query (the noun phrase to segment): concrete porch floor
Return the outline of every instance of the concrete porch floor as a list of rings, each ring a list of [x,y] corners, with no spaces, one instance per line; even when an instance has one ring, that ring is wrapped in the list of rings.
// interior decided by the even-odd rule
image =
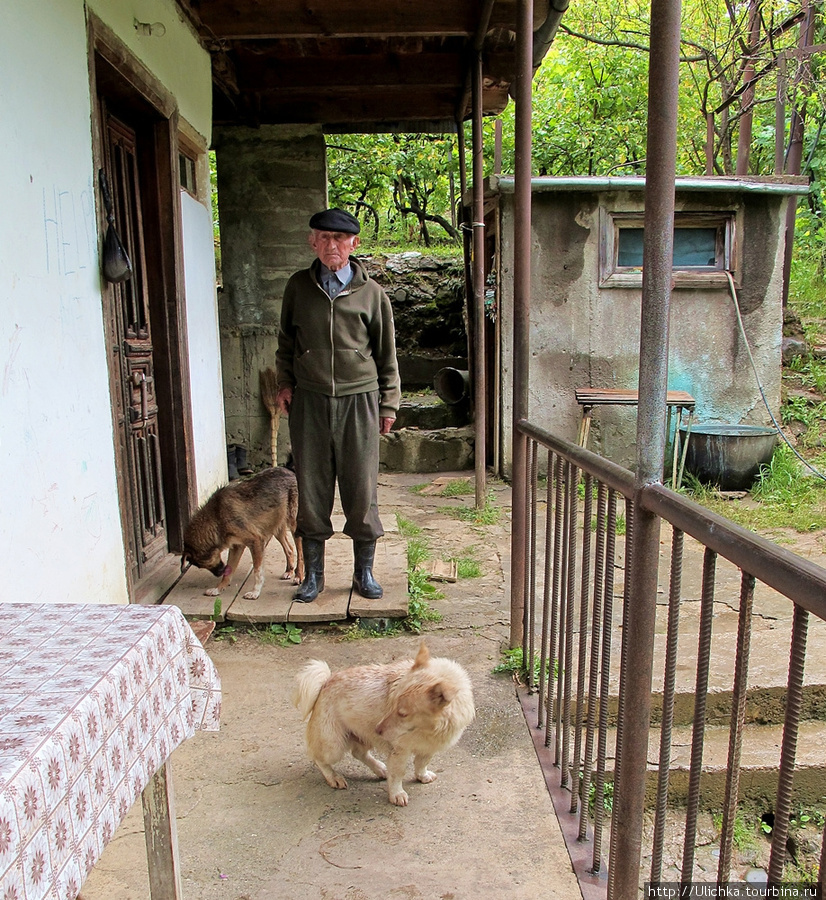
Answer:
[[[289,700],[296,671],[310,658],[325,658],[333,669],[414,655],[420,638],[407,632],[391,637],[359,637],[344,618],[302,624],[302,644],[281,648],[239,628],[231,640],[211,638],[206,646],[224,681],[224,710],[221,733],[197,735],[173,754],[184,898],[243,900],[333,898],[337,900],[555,898],[581,897],[534,746],[533,729],[526,724],[512,679],[492,672],[508,642],[511,488],[494,480],[489,486],[500,519],[482,527],[457,516],[474,505],[474,494],[449,497],[413,489],[436,481],[436,475],[382,474],[378,499],[387,535],[379,545],[400,554],[407,544],[396,523],[428,545],[434,558],[474,558],[482,574],[439,586],[444,596],[431,602],[444,618],[424,627],[431,653],[456,659],[469,670],[474,686],[478,717],[455,747],[433,759],[439,778],[433,785],[411,784],[408,808],[390,806],[382,783],[353,759],[341,765],[350,785],[348,791],[332,791],[305,756],[302,724]],[[84,900],[149,900],[141,811],[133,808],[83,888]],[[789,603],[760,591],[754,621],[752,685],[761,720],[777,703],[788,662]],[[722,567],[715,607],[715,639],[722,643],[713,655],[710,691],[724,705],[730,687],[732,608],[737,596],[731,574]],[[681,637],[680,704],[693,692],[701,550],[690,546],[683,579],[685,637]],[[813,622],[806,671],[807,692],[815,709],[825,683],[826,627]],[[348,540],[337,536],[329,542],[331,588],[348,594],[352,559]],[[392,599],[400,595],[404,556],[384,562],[376,573]],[[289,595],[292,586],[279,581],[284,558],[277,544],[270,546],[266,590]],[[661,621],[667,594],[669,535],[663,532],[657,658],[662,666]],[[795,549],[823,564],[824,536],[809,534]],[[225,607],[228,623],[253,622],[255,600],[233,621],[236,599]],[[806,746],[822,747],[819,723],[806,726]],[[822,767],[802,752],[802,765],[822,784]],[[622,553],[617,560],[615,595],[622,595]],[[726,766],[709,745],[709,766]],[[617,617],[614,630],[617,655],[622,625]],[[467,478],[472,485],[473,472],[439,474]],[[764,760],[743,761],[746,766],[766,766]],[[772,704],[761,702],[767,691],[775,698]]]
[[[450,499],[411,493],[410,488],[433,480],[430,475],[382,475],[379,499],[388,545],[402,540],[390,532],[398,517],[418,527],[435,555],[473,556],[480,564],[481,576],[443,585],[444,598],[432,601],[444,619],[426,626],[425,637],[432,654],[454,658],[465,666],[473,680],[477,717],[457,745],[432,760],[438,779],[432,784],[407,783],[411,804],[401,809],[388,803],[385,786],[357,761],[346,759],[340,767],[350,786],[345,792],[330,789],[305,755],[303,724],[289,701],[295,673],[309,658],[325,658],[333,669],[415,655],[421,637],[408,633],[390,637],[353,639],[352,630],[338,625],[304,626],[302,644],[283,647],[262,642],[255,633],[238,630],[232,640],[211,638],[206,646],[222,677],[224,698],[221,732],[199,734],[175,751],[172,760],[184,897],[190,900],[333,900],[494,900],[537,897],[568,900],[581,896],[510,676],[491,673],[509,636],[505,573],[508,569],[510,490],[504,485],[492,485],[502,515],[499,523],[479,529],[455,518],[455,508],[473,506],[473,495]],[[83,900],[150,900],[140,806],[131,811],[83,887]],[[279,568],[284,560],[277,545],[267,550]],[[383,567],[376,572],[386,589],[391,572]]]

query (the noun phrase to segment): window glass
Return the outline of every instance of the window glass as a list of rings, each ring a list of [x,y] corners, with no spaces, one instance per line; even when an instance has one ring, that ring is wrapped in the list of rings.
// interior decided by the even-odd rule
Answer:
[[[673,263],[674,267],[715,267],[717,263],[717,229],[712,227],[698,228],[678,228],[674,231]],[[643,260],[643,228],[630,228],[620,227],[618,234],[617,267],[626,268],[641,268]]]

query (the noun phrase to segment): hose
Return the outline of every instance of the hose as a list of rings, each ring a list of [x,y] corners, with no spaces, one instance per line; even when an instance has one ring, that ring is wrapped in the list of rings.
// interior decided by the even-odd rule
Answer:
[[[735,285],[731,272],[725,271],[727,277],[739,327],[755,377],[760,394],[770,418],[778,434],[803,465],[815,475],[826,482],[826,476],[811,465],[789,441],[771,410],[764,391],[745,331]]]

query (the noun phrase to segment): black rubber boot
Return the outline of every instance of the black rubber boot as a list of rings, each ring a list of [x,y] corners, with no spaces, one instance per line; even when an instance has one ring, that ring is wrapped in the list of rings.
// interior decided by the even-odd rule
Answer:
[[[376,545],[376,541],[354,541],[354,569],[353,584],[360,596],[369,599],[380,599],[383,595],[383,590],[380,584],[374,579],[372,571]]]
[[[236,455],[237,446],[233,444],[227,446],[228,477],[230,481],[237,480],[239,477],[239,473],[237,468]]]
[[[251,475],[255,472],[248,463],[248,451],[243,445],[236,445],[236,463],[237,471],[239,476],[247,476]]]
[[[325,542],[313,539],[303,538],[303,551],[305,571],[305,577],[293,597],[294,601],[306,603],[311,602],[324,590],[324,564]]]

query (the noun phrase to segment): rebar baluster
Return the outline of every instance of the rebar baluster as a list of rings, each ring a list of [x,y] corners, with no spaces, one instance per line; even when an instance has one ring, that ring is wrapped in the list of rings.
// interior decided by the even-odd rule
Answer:
[[[551,548],[553,518],[553,473],[555,461],[555,454],[549,448],[547,464],[544,570],[541,645],[539,681],[539,701],[537,705],[537,727],[542,728],[545,723],[545,713],[547,708],[546,693],[548,658],[548,646],[550,627]]]
[[[617,807],[621,794],[617,789],[621,777],[622,751],[622,742],[625,713],[625,699],[627,679],[627,669],[630,650],[628,637],[630,630],[628,626],[631,568],[633,549],[633,503],[626,497],[625,504],[626,527],[625,532],[625,556],[623,589],[622,632],[617,717],[615,740],[614,784],[612,818],[620,819],[617,813]],[[615,848],[618,831],[612,828],[609,852],[608,894],[613,897],[614,879]]]
[[[652,845],[651,883],[661,881],[666,812],[669,783],[677,659],[684,539],[684,533],[675,527],[672,532],[672,544],[669,601],[663,695],[663,703],[659,759],[658,783],[654,829]]]
[[[768,884],[780,884],[782,877],[788,834],[796,751],[802,704],[802,696],[809,613],[802,607],[795,603],[793,617],[792,634],[785,717],[779,770],[777,798],[775,808],[768,876]]]
[[[599,692],[599,666],[600,640],[602,624],[602,597],[605,556],[605,523],[607,490],[603,483],[599,481],[597,503],[597,521],[594,568],[593,606],[588,696],[588,707],[585,749],[583,762],[582,801],[578,839],[582,841],[586,840],[590,800],[590,793],[593,759],[594,738]]]
[[[582,748],[582,735],[586,661],[587,653],[588,606],[591,571],[590,567],[591,545],[591,522],[593,503],[593,477],[586,473],[585,478],[585,494],[583,510],[583,528],[580,587],[580,610],[578,628],[578,658],[577,689],[572,776],[571,813],[576,813],[581,789],[580,780],[580,763]]]
[[[527,533],[528,563],[526,570],[528,580],[527,584],[528,608],[528,650],[527,661],[523,653],[523,663],[527,670],[527,679],[529,691],[533,693],[535,689],[535,667],[534,663],[536,650],[535,643],[536,619],[536,546],[537,524],[537,471],[538,445],[537,441],[531,441],[527,464],[527,478],[530,490],[530,497],[528,505],[530,517],[530,526]]]
[[[569,561],[566,600],[564,681],[562,717],[561,786],[567,786],[569,778],[570,734],[574,624],[576,573],[576,547],[579,470],[572,464],[568,486],[569,499],[568,510],[568,557]],[[576,791],[577,785],[572,790]]]
[[[604,570],[602,656],[601,667],[599,723],[595,799],[594,848],[591,871],[595,874],[599,873],[601,866],[602,834],[604,817],[605,773],[607,754],[608,711],[610,688],[610,672],[613,619],[613,601],[614,579],[613,572],[615,557],[617,496],[615,490],[609,489],[606,530],[606,554]]]
[[[569,574],[572,564],[570,546],[571,520],[570,522],[571,496],[570,487],[572,479],[573,467],[569,460],[565,462],[565,480],[562,549],[562,565],[560,583],[559,628],[557,687],[555,725],[555,747],[554,764],[562,767],[562,760],[564,692],[564,662],[567,644],[569,638],[566,632],[568,606],[570,602],[569,581]]]
[[[704,554],[701,608],[699,630],[694,716],[683,859],[681,879],[683,883],[691,881],[694,863],[695,842],[699,804],[700,782],[702,765],[712,630],[714,587],[717,554],[707,547]]]
[[[563,473],[564,459],[559,455],[556,460],[555,475],[554,552],[551,604],[551,630],[549,654],[548,695],[546,714],[545,746],[551,746],[551,731],[554,721],[554,696],[556,660],[559,623],[559,590],[561,574],[562,535],[563,511]]]
[[[731,865],[734,825],[738,802],[743,732],[747,694],[747,688],[755,578],[742,571],[737,645],[735,664],[726,784],[722,820],[722,829],[718,870],[718,883],[729,881]]]

